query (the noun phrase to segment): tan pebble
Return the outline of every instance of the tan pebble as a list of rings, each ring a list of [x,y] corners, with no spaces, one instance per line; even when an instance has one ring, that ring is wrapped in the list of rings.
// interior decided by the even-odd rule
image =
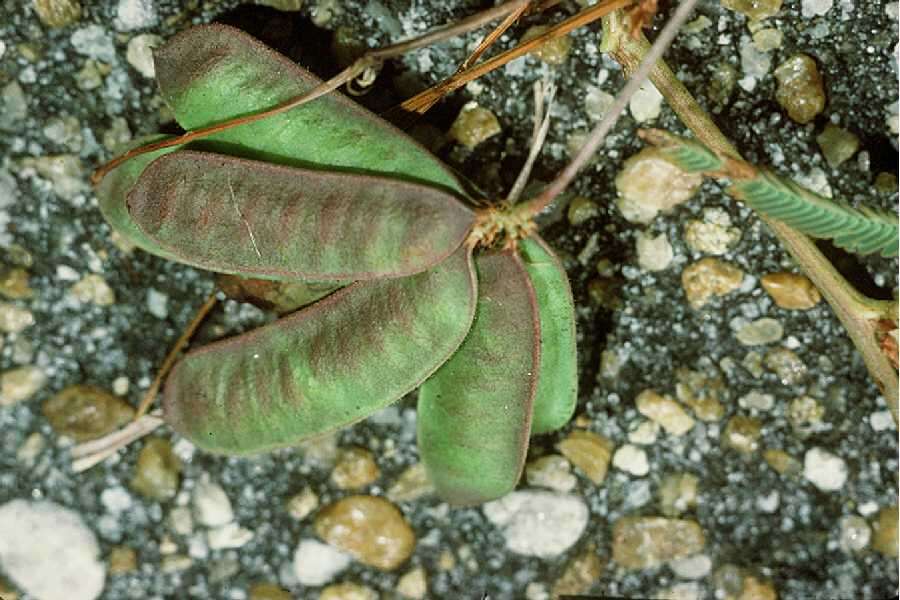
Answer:
[[[319,595],[319,600],[378,600],[379,594],[367,586],[346,582],[344,583],[332,584],[324,588]]]
[[[445,571],[449,571],[455,568],[456,564],[456,560],[452,552],[448,550],[443,550],[440,554],[438,558],[438,566],[440,570]]]
[[[170,555],[163,556],[161,562],[161,571],[164,573],[172,573],[184,571],[190,568],[193,564],[191,557],[179,554],[168,554]]]
[[[355,447],[341,449],[338,453],[338,459],[331,474],[331,480],[338,488],[348,490],[361,488],[374,482],[380,475],[380,471],[371,452],[367,449]]]
[[[170,441],[157,437],[151,437],[145,443],[138,456],[133,477],[130,483],[131,488],[144,496],[153,500],[165,501],[174,497],[178,490],[179,478],[182,467],[181,460],[173,453]]]
[[[786,348],[775,348],[767,351],[764,357],[764,363],[767,368],[774,372],[782,383],[786,385],[794,385],[800,383],[806,378],[807,372],[807,368],[797,354]]]
[[[836,168],[854,155],[860,146],[859,138],[851,132],[829,122],[826,125],[822,133],[817,136],[816,140],[826,160],[830,167]]]
[[[694,309],[702,307],[714,296],[723,296],[738,289],[743,281],[744,273],[739,269],[719,259],[707,257],[686,267],[682,273],[682,285],[688,301]]]
[[[275,584],[269,583],[255,583],[248,589],[248,596],[249,600],[293,600],[293,596],[287,591]]]
[[[788,419],[794,429],[802,433],[811,433],[816,430],[823,420],[825,413],[825,407],[814,398],[807,396],[801,396],[792,400],[788,407],[787,413]]]
[[[665,270],[671,263],[674,256],[673,249],[664,232],[655,237],[641,232],[639,232],[636,238],[636,249],[638,265],[642,270],[649,271],[658,271]]]
[[[675,517],[695,507],[698,501],[698,491],[699,481],[698,477],[690,473],[675,473],[664,476],[659,488],[659,503],[661,512],[667,517]]]
[[[572,40],[567,34],[550,40],[540,45],[537,49],[532,51],[531,53],[545,63],[552,65],[558,65],[565,62],[572,45]],[[550,26],[539,26],[531,26],[524,34],[520,40],[520,44],[531,40],[539,36],[549,30]]]
[[[386,571],[396,569],[412,554],[416,543],[415,535],[407,521],[394,505],[380,497],[358,495],[344,498],[322,509],[315,519],[315,531],[322,540],[334,547],[349,553],[362,563]]]
[[[403,471],[393,485],[386,491],[386,497],[393,502],[406,502],[415,500],[428,495],[434,492],[434,488],[427,475],[424,464],[420,463],[416,463]]]
[[[415,568],[401,576],[397,584],[396,589],[397,593],[404,598],[412,600],[421,600],[425,598],[427,593],[427,576],[425,570],[421,566]]]
[[[696,220],[690,220],[685,227],[684,241],[693,251],[714,255],[723,255],[740,240],[741,234],[740,230],[734,227],[724,226],[720,224]]]
[[[740,415],[736,415],[729,420],[722,435],[722,441],[724,445],[745,454],[751,453],[755,451],[759,448],[759,438],[761,434],[761,422],[756,418]]]
[[[725,390],[725,385],[720,375],[703,373],[681,368],[676,371],[677,380],[676,387],[676,395],[679,400],[690,408],[698,419],[709,422],[718,421],[724,414],[724,407],[719,399]]]
[[[644,569],[659,565],[667,561],[692,555],[701,551],[705,545],[705,537],[698,523],[692,520],[670,519],[659,517],[644,517],[626,516],[617,520],[613,528],[612,552],[614,561],[626,569]]]
[[[46,446],[46,440],[42,434],[38,432],[32,432],[19,447],[16,452],[16,459],[25,466],[29,468],[34,466],[37,458]]]
[[[595,202],[583,196],[577,196],[570,203],[567,209],[567,216],[570,224],[574,226],[580,225],[597,216],[600,214],[599,208]]]
[[[99,388],[80,384],[68,386],[43,403],[42,412],[57,434],[69,437],[78,442],[82,442],[102,437],[130,421],[134,414],[134,409],[123,400]]]
[[[898,558],[898,505],[882,508],[878,514],[877,518],[873,525],[872,547],[877,551],[886,556],[894,558]]]
[[[716,598],[723,598],[726,600],[736,600],[743,588],[744,574],[742,570],[734,564],[727,563],[717,568],[712,577],[713,590]]]
[[[764,275],[761,279],[762,286],[780,308],[791,310],[807,310],[817,305],[821,300],[821,294],[808,278],[803,275],[787,272],[778,272]]]
[[[789,475],[791,476],[799,474],[802,470],[802,464],[796,459],[792,457],[785,451],[777,449],[768,449],[763,452],[763,457],[767,464],[777,472],[782,475]]]
[[[795,54],[775,69],[774,74],[777,80],[776,99],[781,106],[786,110],[791,119],[799,123],[804,124],[809,122],[824,109],[826,99],[824,85],[816,64],[812,58],[805,54]]]
[[[126,546],[114,546],[111,551],[108,559],[109,565],[109,574],[116,575],[135,571],[137,567],[137,555],[134,549]]]
[[[36,366],[24,366],[9,370],[0,374],[0,406],[8,406],[30,398],[46,385],[47,378],[42,369]]]
[[[782,47],[783,35],[780,30],[773,28],[763,28],[753,32],[753,42],[755,47],[762,52],[768,52]]]
[[[737,329],[735,336],[742,345],[749,346],[762,345],[777,342],[783,337],[784,332],[783,327],[778,320],[768,317],[764,317],[744,324]]]
[[[605,479],[614,449],[614,445],[612,441],[595,433],[584,430],[574,430],[564,439],[557,444],[556,448],[574,465],[579,469],[596,485],[600,485]]]
[[[31,298],[34,293],[29,284],[29,274],[27,270],[23,268],[12,268],[6,269],[0,268],[0,295],[13,300],[18,300]]]
[[[772,583],[768,581],[758,579],[753,576],[747,576],[744,579],[741,593],[737,600],[777,600],[777,593]]]
[[[571,472],[571,464],[563,456],[552,454],[531,461],[526,466],[526,477],[529,484],[535,486],[544,487],[562,492],[570,492],[578,482]]]
[[[15,305],[11,303],[0,302],[0,332],[7,333],[18,333],[30,326],[34,324],[34,318],[31,312],[24,308]]]
[[[655,443],[658,437],[660,429],[659,424],[649,420],[643,420],[632,430],[628,433],[628,441],[633,444],[644,445],[649,445]]]
[[[694,425],[694,419],[683,410],[681,406],[670,397],[660,395],[656,391],[649,389],[640,393],[635,401],[638,411],[647,418],[657,423],[668,433],[676,436],[680,436],[688,432]]]
[[[568,563],[562,574],[555,582],[552,589],[552,598],[564,595],[573,595],[586,594],[600,577],[605,569],[606,561],[600,557],[596,547],[592,544]]]
[[[646,224],[653,220],[659,212],[667,212],[691,198],[699,188],[702,182],[702,176],[683,172],[665,159],[657,148],[645,148],[625,161],[622,169],[616,176],[615,183],[618,194],[617,205],[625,218],[630,222]]]
[[[299,493],[289,498],[286,504],[286,509],[291,517],[299,521],[305,518],[318,507],[318,496],[313,492],[311,488],[307,487]]]
[[[464,106],[451,127],[449,136],[468,148],[472,149],[489,138],[499,133],[501,129],[499,122],[494,114],[489,110],[479,106],[476,102],[472,101]]]
[[[762,20],[776,15],[779,11],[782,5],[783,0],[722,0],[722,6],[729,9],[740,13],[754,20]]]
[[[108,306],[115,303],[115,295],[113,291],[103,278],[96,274],[88,274],[70,288],[70,293],[79,301],[83,303],[90,303],[100,306]]]
[[[305,462],[310,465],[320,468],[331,468],[337,460],[338,453],[337,438],[335,434],[331,433],[308,440],[299,443],[297,447],[301,450]]]
[[[52,28],[60,28],[77,22],[81,17],[82,9],[79,0],[33,0],[34,4],[34,8],[40,21],[45,25]]]

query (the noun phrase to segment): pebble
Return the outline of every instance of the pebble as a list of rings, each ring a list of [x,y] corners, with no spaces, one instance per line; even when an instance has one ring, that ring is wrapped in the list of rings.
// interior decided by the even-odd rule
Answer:
[[[884,431],[894,429],[896,429],[896,425],[890,412],[891,411],[878,411],[869,415],[869,424],[874,431]]]
[[[791,350],[786,348],[774,348],[766,352],[763,361],[766,367],[770,370],[774,372],[783,385],[795,385],[805,381],[807,374],[807,368],[798,355]]]
[[[685,173],[664,158],[657,148],[647,147],[624,161],[622,170],[616,176],[615,183],[618,194],[617,205],[624,218],[630,222],[648,224],[661,212],[667,212],[691,198],[699,188],[703,179],[701,175]]]
[[[670,561],[668,565],[677,576],[686,579],[692,580],[704,578],[711,572],[712,564],[711,558],[705,554],[697,554],[695,555]]]
[[[898,558],[898,505],[884,507],[879,511],[878,515],[873,525],[873,531],[872,548],[886,556],[894,558]]]
[[[25,94],[23,90],[17,81],[12,81],[4,86],[0,92],[0,99],[2,103],[3,110],[0,110],[0,126],[7,127],[11,127],[25,120],[28,113],[28,103]]]
[[[783,35],[780,30],[773,28],[762,28],[753,32],[753,43],[760,52],[769,52],[781,48],[783,40]]]
[[[153,60],[153,50],[163,44],[163,40],[160,36],[152,34],[141,34],[132,38],[128,43],[126,53],[126,60],[131,65],[144,77],[152,80],[155,76],[155,68]]]
[[[801,13],[804,18],[810,18],[827,14],[833,6],[834,0],[801,0]]]
[[[317,535],[329,544],[352,555],[358,561],[381,570],[390,571],[400,566],[412,553],[416,544],[415,534],[401,512],[387,500],[373,496],[357,495],[344,498],[323,508],[316,517],[314,525]]]
[[[89,191],[80,157],[70,154],[42,156],[34,158],[30,157],[21,160],[21,165],[25,168],[32,168],[41,177],[50,181],[54,192],[63,199],[72,200],[77,196]]]
[[[787,272],[777,272],[764,275],[761,279],[762,286],[778,307],[790,310],[807,310],[817,305],[821,300],[821,296],[818,290],[806,276],[799,274]]]
[[[21,300],[30,298],[35,294],[29,285],[29,274],[27,270],[23,268],[8,268],[0,267],[0,295],[13,300]]]
[[[78,54],[101,61],[108,64],[112,64],[116,59],[116,51],[110,34],[101,26],[96,24],[92,24],[78,29],[72,33],[70,40],[72,47]]]
[[[649,471],[649,464],[646,451],[639,447],[632,444],[625,444],[617,449],[613,456],[612,463],[616,468],[636,476],[645,476]]]
[[[825,413],[825,407],[814,398],[807,396],[801,396],[791,401],[786,412],[789,421],[794,429],[803,434],[808,434],[820,430]]]
[[[799,461],[791,456],[783,450],[775,449],[768,449],[763,452],[763,457],[767,464],[781,475],[787,475],[791,476],[801,473],[802,467]]]
[[[124,400],[96,387],[81,384],[69,385],[43,403],[42,412],[44,416],[58,435],[70,437],[78,443],[99,438],[114,431],[132,420],[135,410]]]
[[[179,506],[172,509],[168,519],[170,528],[174,533],[185,536],[190,535],[193,531],[193,517],[190,509],[186,506]]]
[[[630,443],[642,445],[650,445],[656,442],[659,434],[660,428],[659,424],[648,420],[642,420],[635,428],[629,432],[628,437]]]
[[[695,507],[698,501],[698,494],[699,478],[691,473],[671,473],[664,477],[659,486],[659,504],[661,513],[668,517],[675,517]]]
[[[337,458],[338,451],[336,435],[332,433],[323,435],[300,443],[298,447],[303,454],[305,464],[319,468],[331,468],[334,464]]]
[[[718,373],[709,374],[681,368],[676,371],[677,380],[676,387],[676,395],[679,401],[688,406],[699,420],[710,422],[717,421],[724,415],[724,407],[719,398],[725,390],[725,384]]]
[[[567,216],[570,224],[574,226],[578,226],[599,215],[600,213],[598,205],[593,201],[583,196],[576,196],[570,203],[567,209]]]
[[[783,336],[783,328],[780,322],[773,318],[765,317],[742,325],[736,331],[735,336],[742,345],[747,346],[763,345],[779,341]]]
[[[179,485],[179,479],[182,468],[181,460],[175,455],[168,440],[158,437],[151,437],[145,443],[138,456],[133,477],[130,483],[131,488],[151,500],[164,501],[170,500],[176,495]]]
[[[61,28],[72,24],[76,22],[81,18],[82,10],[79,0],[34,0],[33,5],[39,19],[44,25],[53,28]]]
[[[636,250],[638,265],[643,270],[652,272],[665,270],[672,262],[674,255],[672,247],[665,233],[654,236],[639,231],[636,237]]]
[[[254,533],[250,530],[242,527],[233,521],[219,527],[216,527],[207,531],[207,543],[210,549],[214,550],[234,548],[240,548],[253,539]]]
[[[748,576],[744,578],[741,592],[738,600],[777,600],[778,596],[776,591],[771,582],[758,579],[753,576]]]
[[[488,520],[501,529],[508,549],[518,554],[547,558],[562,554],[580,538],[588,522],[588,509],[583,499],[574,495],[543,491],[528,490],[513,492],[497,500],[484,504],[482,509]]]
[[[872,532],[870,527],[864,518],[857,515],[849,515],[842,518],[840,522],[839,539],[840,546],[844,551],[851,552],[857,552],[867,547],[870,541]]]
[[[42,600],[93,600],[99,597],[104,587],[106,568],[99,556],[100,550],[95,536],[76,512],[52,502],[30,502],[20,499],[14,499],[0,506],[0,565],[5,574],[20,588],[32,597]]]
[[[234,521],[234,514],[230,500],[222,487],[210,480],[208,475],[204,474],[194,487],[192,498],[192,506],[194,515],[200,524],[209,527],[218,527]]]
[[[90,303],[100,306],[108,306],[115,303],[115,295],[113,291],[103,278],[100,275],[94,274],[87,275],[70,288],[70,292],[79,302],[86,303]]]
[[[449,133],[450,137],[471,150],[489,138],[501,132],[501,128],[498,119],[490,110],[479,106],[476,102],[470,101],[464,105],[450,129]]]
[[[7,333],[19,333],[35,323],[34,317],[31,311],[11,303],[4,302],[0,302],[0,332]]]
[[[698,309],[705,305],[715,296],[723,296],[739,289],[745,274],[738,268],[717,258],[707,257],[690,265],[683,270],[681,278],[684,291],[688,301],[694,309]]]
[[[826,99],[823,82],[814,60],[806,54],[795,54],[775,69],[774,74],[777,80],[776,99],[792,120],[802,124],[808,123],[824,109]]]
[[[526,466],[526,475],[527,481],[530,485],[547,488],[561,492],[570,492],[576,485],[577,479],[571,472],[571,465],[565,457],[555,454],[551,454],[531,461]]]
[[[404,470],[392,486],[386,491],[386,497],[393,502],[407,502],[415,500],[428,495],[434,492],[434,488],[427,475],[424,464],[417,463]]]
[[[103,66],[103,63],[99,63],[92,59],[88,59],[83,65],[76,75],[76,83],[79,89],[86,91],[94,90],[103,85],[103,78],[106,70]]]
[[[137,554],[133,548],[126,546],[115,546],[110,552],[108,560],[109,566],[108,571],[110,575],[118,575],[133,572],[137,569]]]
[[[320,586],[326,584],[349,566],[352,560],[351,555],[331,546],[314,539],[302,539],[295,550],[293,560],[293,572],[297,579],[302,585],[311,586]]]
[[[421,566],[413,569],[401,576],[397,584],[396,591],[401,597],[413,600],[423,600],[427,594],[427,578],[425,570]]]
[[[158,19],[154,0],[119,0],[114,21],[115,28],[119,31],[130,31],[150,27],[156,24]]]
[[[654,120],[660,115],[663,96],[651,82],[645,81],[634,94],[629,102],[629,110],[632,116],[638,123],[642,123]]]
[[[8,370],[0,374],[0,406],[8,406],[29,399],[44,387],[47,381],[47,377],[43,370],[37,366],[29,365]]]
[[[102,139],[102,143],[105,148],[112,152],[116,152],[123,145],[132,139],[132,135],[127,120],[121,117],[112,118],[110,127],[103,132]]]
[[[162,557],[160,568],[163,573],[174,573],[184,571],[190,568],[193,564],[193,560],[191,557],[179,554],[170,554]]]
[[[359,489],[373,483],[381,474],[371,451],[357,447],[341,449],[338,453],[337,461],[330,477],[333,484],[340,489],[349,490]]]
[[[33,467],[36,462],[37,458],[46,446],[46,440],[42,434],[38,432],[32,432],[25,440],[17,450],[16,455],[16,459],[28,468]]]
[[[637,410],[647,418],[657,423],[668,433],[675,436],[683,435],[692,429],[695,423],[693,418],[685,412],[683,408],[669,396],[662,396],[651,388],[640,393],[635,400]]]
[[[824,130],[815,138],[829,166],[835,169],[852,157],[858,150],[860,146],[859,138],[851,132],[829,122],[825,126]]]
[[[298,521],[302,521],[318,507],[319,503],[318,497],[311,488],[307,487],[287,500],[286,507],[288,514],[294,519]]]
[[[574,430],[556,445],[557,450],[596,485],[600,485],[604,480],[606,476],[614,447],[613,442],[607,438],[586,430]]]
[[[317,600],[378,600],[378,593],[374,590],[366,586],[348,582],[336,584],[330,585],[323,589]]]
[[[741,231],[736,228],[723,225],[719,223],[696,220],[691,220],[686,224],[684,236],[685,243],[694,251],[714,255],[723,255],[735,245],[741,239]]]
[[[255,583],[248,589],[248,596],[249,600],[293,600],[293,596],[287,591],[275,584],[269,583]]]
[[[754,390],[739,398],[738,403],[740,407],[749,410],[756,410],[764,412],[771,410],[774,406],[775,400],[774,395],[765,393]]]
[[[754,20],[762,20],[773,16],[777,14],[781,8],[783,0],[722,0],[722,6],[729,9],[740,13]]]
[[[564,63],[571,49],[572,41],[568,35],[564,35],[550,40],[542,44],[530,53],[548,65],[559,65]],[[549,30],[549,26],[536,25],[529,28],[521,38],[520,43],[524,43],[539,36]]]
[[[593,121],[600,121],[606,113],[612,106],[615,100],[615,97],[596,86],[588,86],[587,91],[584,97],[584,105],[587,116]]]
[[[562,596],[586,594],[603,573],[606,565],[606,560],[602,559],[594,545],[590,544],[587,548],[568,563],[560,577],[555,582],[552,588],[552,598],[558,598]]]
[[[661,517],[647,517],[627,516],[619,519],[614,523],[612,547],[613,561],[627,569],[645,569],[673,560],[690,556],[699,553],[705,545],[705,537],[698,523],[692,520],[669,519]]]
[[[147,309],[150,314],[159,319],[166,319],[168,315],[168,296],[165,294],[153,288],[147,289],[146,303]]]
[[[722,442],[724,446],[734,449],[743,454],[749,454],[755,452],[759,447],[759,440],[761,433],[762,423],[757,419],[752,417],[741,415],[734,415],[728,422],[722,434]]]
[[[822,491],[830,492],[842,489],[848,477],[848,467],[843,459],[819,447],[814,447],[807,451],[804,458],[804,477]]]

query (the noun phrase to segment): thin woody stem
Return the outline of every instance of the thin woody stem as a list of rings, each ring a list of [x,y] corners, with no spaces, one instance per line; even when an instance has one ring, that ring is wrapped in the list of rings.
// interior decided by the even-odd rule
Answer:
[[[145,153],[185,144],[242,125],[255,122],[290,110],[330,93],[356,78],[367,69],[385,60],[479,28],[496,19],[528,6],[529,0],[514,0],[464,19],[459,22],[413,39],[370,51],[334,77],[320,84],[305,94],[292,99],[268,110],[188,132],[180,136],[132,149],[99,167],[91,176],[92,185],[98,185],[108,173],[130,159]]]
[[[632,97],[644,82],[652,68],[674,39],[683,23],[687,20],[697,0],[685,0],[678,7],[654,43],[636,71],[632,73],[626,85],[617,96],[613,104],[603,117],[601,121],[593,130],[576,156],[542,193],[522,205],[519,210],[526,211],[532,215],[536,215],[543,210],[561,193],[565,190],[581,169],[591,158],[603,142]]]

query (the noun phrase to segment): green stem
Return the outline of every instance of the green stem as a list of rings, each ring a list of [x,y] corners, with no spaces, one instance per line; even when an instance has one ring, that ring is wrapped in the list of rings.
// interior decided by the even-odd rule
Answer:
[[[885,318],[897,321],[896,302],[873,300],[858,292],[835,268],[809,238],[777,220],[759,215],[822,294],[846,329],[852,341],[864,360],[871,376],[883,395],[896,423],[900,423],[898,416],[898,380],[897,373],[879,346],[876,329],[876,320]],[[739,153],[713,122],[661,58],[650,71],[649,78],[682,121],[702,143],[715,152],[740,158]],[[611,55],[630,73],[636,70],[650,49],[650,45],[642,34],[636,39],[622,33],[607,41]],[[621,15],[615,13],[604,18],[606,31],[622,32]]]

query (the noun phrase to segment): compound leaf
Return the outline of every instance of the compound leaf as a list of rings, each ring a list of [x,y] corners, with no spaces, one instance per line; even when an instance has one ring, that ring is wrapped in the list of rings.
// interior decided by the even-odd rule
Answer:
[[[465,195],[455,176],[440,161],[396,128],[337,93],[332,93],[290,111],[216,134],[203,143],[203,147],[219,152],[290,165],[378,174],[430,184]],[[214,24],[194,27],[177,35],[155,52],[155,69],[162,96],[172,108],[179,125],[191,130],[269,109],[304,94],[320,83],[313,75],[245,33],[224,25]]]
[[[303,169],[216,154],[186,150],[165,156],[149,164],[128,196],[128,210],[146,235],[178,261],[218,272],[279,279],[341,279],[356,280],[409,275],[428,269],[459,248],[474,220],[474,214],[449,194],[437,188],[374,176]]]
[[[576,407],[578,384],[574,303],[567,275],[557,257],[539,236],[520,240],[518,245],[523,262],[535,291],[540,323],[540,364],[537,390],[534,401],[531,434],[548,433],[564,426],[571,418]]]
[[[289,445],[352,424],[405,395],[433,373],[459,346],[471,326],[476,302],[476,284],[470,252],[462,248],[435,268],[410,277],[357,282],[308,307],[264,327],[190,352],[175,368],[166,382],[164,393],[164,416],[174,429],[207,451],[233,454],[255,453]]]
[[[475,320],[471,330],[459,349],[420,389],[418,404],[418,449],[427,472],[441,497],[455,504],[475,504],[499,497],[510,491],[519,479],[525,459],[531,425],[532,405],[538,378],[540,343],[534,292],[524,265],[516,253],[509,251],[479,255],[476,261],[479,294]]]

